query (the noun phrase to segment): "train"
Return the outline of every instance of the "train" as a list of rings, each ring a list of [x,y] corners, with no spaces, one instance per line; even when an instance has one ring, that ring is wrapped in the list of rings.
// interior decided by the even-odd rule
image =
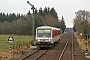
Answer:
[[[59,28],[52,27],[48,26],[39,26],[41,27],[37,27],[36,30],[36,37],[35,41],[37,46],[42,47],[49,47],[55,44],[55,43],[60,41],[60,36],[61,32]]]

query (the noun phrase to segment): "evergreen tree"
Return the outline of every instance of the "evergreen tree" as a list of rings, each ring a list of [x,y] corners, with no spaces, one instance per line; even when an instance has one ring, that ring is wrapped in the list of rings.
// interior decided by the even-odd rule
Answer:
[[[13,13],[9,15],[9,22],[10,22],[17,19],[15,13]]]
[[[36,8],[35,10],[35,14],[37,14],[38,13]]]
[[[50,13],[54,18],[58,18],[57,12],[56,12],[54,8],[51,8]]]
[[[1,11],[0,16],[0,20],[2,23],[3,19],[3,16]]]
[[[5,13],[2,13],[2,19],[1,17],[3,23],[5,20]]]
[[[49,14],[50,12],[50,8],[48,6],[47,10]]]
[[[66,27],[63,16],[62,17],[61,24],[61,28],[63,32],[64,32],[64,31]]]
[[[30,11],[26,14],[31,15],[30,10],[28,10]]]
[[[39,15],[43,16],[42,15],[42,8],[40,8],[39,11]]]
[[[16,16],[18,20],[20,17],[20,13],[17,13],[17,16]]]
[[[44,9],[45,16],[46,15],[48,14],[48,10],[46,6]]]
[[[73,29],[73,31],[76,32],[76,29],[74,24]]]

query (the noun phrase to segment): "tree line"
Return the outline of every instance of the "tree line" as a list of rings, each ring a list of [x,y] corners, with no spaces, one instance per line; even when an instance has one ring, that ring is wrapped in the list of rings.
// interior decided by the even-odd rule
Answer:
[[[87,36],[85,35],[90,35],[90,12],[85,10],[80,10],[76,12],[75,13],[76,17],[74,19],[74,28],[73,26],[74,32],[75,30],[78,34],[82,33],[84,38]]]
[[[11,21],[19,19],[21,16],[20,14],[10,13],[9,15],[8,13],[6,14],[2,12],[0,14],[0,22],[5,22],[3,21],[11,22]]]
[[[33,21],[32,17],[32,13],[30,11],[25,15],[21,15],[19,14],[15,15],[15,13],[9,14],[4,15],[6,14],[4,13],[0,13],[0,33],[3,34],[12,34],[27,35],[32,35],[32,19]],[[35,27],[34,25],[35,29],[40,26],[44,25],[60,28],[62,31],[63,33],[66,27],[63,15],[61,20],[58,19],[58,15],[54,8],[45,7],[44,9],[40,8],[39,10],[35,9],[34,12],[34,23]]]

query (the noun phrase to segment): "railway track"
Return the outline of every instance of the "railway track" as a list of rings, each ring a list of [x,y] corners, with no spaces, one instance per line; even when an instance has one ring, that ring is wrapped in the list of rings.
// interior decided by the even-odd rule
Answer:
[[[17,60],[24,60],[34,54],[38,52],[40,50],[37,50],[33,52],[28,54],[25,56]]]
[[[73,38],[73,34],[71,34],[71,35],[67,41],[64,48],[63,49],[60,55],[59,60],[66,60],[64,59],[70,60],[74,60],[74,50],[73,52],[74,49],[73,44],[74,46],[73,41],[74,43]],[[65,59],[66,54],[67,56]],[[71,48],[70,49],[70,47],[71,47]],[[68,48],[69,48],[69,49],[68,50]]]
[[[20,60],[88,60],[90,59],[86,59],[84,55],[77,42],[76,39],[73,34],[66,33],[68,34],[63,34],[61,37],[61,41],[54,47],[52,49],[44,50],[39,50],[35,52],[34,52],[31,54],[30,54],[23,58],[19,59]]]
[[[71,34],[70,38],[69,39],[65,45],[65,46],[61,53],[60,52],[60,56],[58,60],[90,60],[86,58],[85,59],[84,53],[79,46],[77,42],[75,36],[74,38],[74,34]]]
[[[69,42],[70,38],[69,34],[65,34],[67,35],[63,35],[63,37],[61,37],[61,42],[60,40],[59,44],[56,45],[53,49],[48,51],[45,55],[38,59],[39,60],[59,60],[60,58],[59,59],[60,53],[62,55],[61,58],[62,58],[64,52]],[[62,50],[62,54],[61,52]],[[60,48],[59,49],[59,47],[60,47]]]
[[[33,52],[17,60],[36,60],[46,53],[48,50],[37,50]]]
[[[61,60],[63,56],[64,53],[69,41],[69,38],[65,45],[64,49],[63,49],[59,58],[59,60]]]
[[[52,46],[52,47],[46,50],[37,50],[33,52],[28,54],[25,56],[18,59],[16,60],[37,60],[47,52],[55,46]]]

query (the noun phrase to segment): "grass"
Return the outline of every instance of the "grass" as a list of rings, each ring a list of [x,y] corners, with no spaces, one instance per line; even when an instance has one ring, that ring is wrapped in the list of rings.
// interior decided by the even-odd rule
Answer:
[[[10,35],[0,34],[0,50],[2,50],[9,49],[9,45],[10,43],[8,41],[8,37],[12,36],[14,39],[14,41],[12,43],[13,46],[15,47],[20,44],[22,44],[29,43],[32,39],[32,37],[31,36],[23,35]]]

